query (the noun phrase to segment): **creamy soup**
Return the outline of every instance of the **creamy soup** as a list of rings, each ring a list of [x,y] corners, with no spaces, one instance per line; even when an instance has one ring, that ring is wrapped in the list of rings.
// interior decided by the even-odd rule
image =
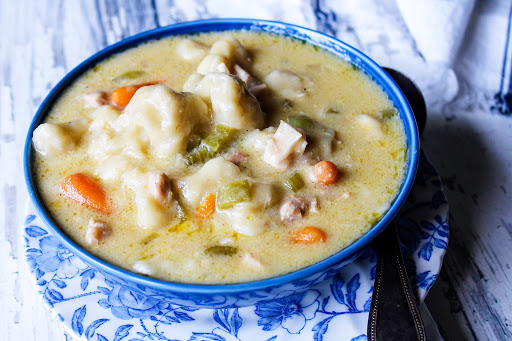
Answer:
[[[382,89],[357,68],[329,53],[303,42],[270,34],[236,31],[166,38],[146,43],[116,55],[98,64],[73,83],[57,101],[43,124],[34,131],[35,170],[38,188],[46,206],[61,229],[84,249],[107,262],[140,274],[176,282],[214,284],[245,282],[285,274],[320,261],[351,244],[369,230],[389,208],[403,181],[407,151],[403,125],[393,104]]]

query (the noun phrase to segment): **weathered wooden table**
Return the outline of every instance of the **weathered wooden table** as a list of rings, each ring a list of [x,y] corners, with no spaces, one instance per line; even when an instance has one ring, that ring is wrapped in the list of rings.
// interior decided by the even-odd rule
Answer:
[[[82,60],[106,46],[141,31],[182,21],[218,17],[253,17],[286,21],[324,31],[350,43],[381,62],[401,70],[398,59],[393,59],[393,45],[385,29],[375,35],[360,36],[364,29],[364,21],[351,17],[373,8],[375,14],[391,13],[391,19],[396,19],[394,1],[383,2],[370,0],[360,1],[318,1],[296,0],[276,3],[270,0],[250,1],[153,0],[149,1],[28,1],[5,1],[0,2],[0,45],[1,57],[0,80],[0,301],[0,340],[64,340],[70,338],[46,310],[30,284],[28,270],[24,264],[22,225],[27,194],[22,174],[22,148],[29,122],[40,103],[57,81]],[[472,48],[478,45],[478,29],[488,29],[494,20],[502,27],[508,27],[502,21],[510,18],[499,15],[510,10],[508,1],[482,1],[477,4],[460,51],[461,64],[453,66],[462,86],[459,94],[453,102],[430,109],[423,147],[442,175],[451,208],[451,236],[444,267],[438,280],[427,299],[427,303],[446,340],[512,340],[511,250],[512,246],[512,116],[491,113],[489,106],[492,93],[473,86],[467,74],[481,72],[471,62]],[[495,33],[506,47],[507,29]],[[491,51],[499,55],[500,69],[504,51]],[[394,29],[404,29],[398,19]],[[511,65],[505,57],[504,69]],[[402,34],[407,45],[407,32]],[[478,100],[467,101],[472,96]]]

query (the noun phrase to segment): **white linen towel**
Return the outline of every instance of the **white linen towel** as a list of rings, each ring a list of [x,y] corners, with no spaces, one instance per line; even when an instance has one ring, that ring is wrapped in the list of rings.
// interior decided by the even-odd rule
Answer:
[[[456,96],[459,89],[457,78],[453,70],[454,62],[463,39],[472,12],[475,4],[475,0],[395,0],[404,20],[417,48],[433,72],[424,73],[429,77],[415,75],[420,87],[424,89],[426,99],[428,103],[434,106],[438,104],[442,105],[452,100]]]

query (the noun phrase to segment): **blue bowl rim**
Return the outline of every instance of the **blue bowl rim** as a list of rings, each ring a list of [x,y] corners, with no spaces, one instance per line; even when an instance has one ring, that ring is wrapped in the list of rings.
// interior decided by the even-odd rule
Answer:
[[[37,211],[54,236],[67,248],[89,265],[129,282],[151,288],[159,292],[172,292],[193,295],[229,295],[271,288],[306,278],[317,273],[325,271],[338,263],[355,255],[375,239],[389,224],[394,218],[405,201],[412,187],[419,162],[419,139],[415,119],[407,100],[394,80],[376,63],[364,54],[351,46],[329,35],[301,26],[276,21],[253,19],[225,18],[227,19],[210,19],[184,22],[145,31],[122,40],[99,51],[81,63],[68,73],[50,92],[41,104],[34,117],[28,130],[24,148],[24,175],[29,195]],[[46,208],[41,204],[38,192],[33,181],[30,168],[33,150],[32,145],[32,134],[36,126],[40,124],[59,96],[73,81],[85,72],[110,56],[149,41],[176,35],[248,29],[269,32],[259,27],[273,27],[279,29],[290,29],[303,35],[309,44],[316,45],[342,58],[348,59],[340,53],[336,53],[320,43],[327,41],[356,57],[357,66],[365,65],[361,70],[378,82],[399,110],[407,137],[408,153],[407,168],[403,183],[391,206],[378,223],[359,239],[340,251],[314,264],[287,274],[255,281],[231,284],[215,285],[172,282],[146,277],[115,266],[88,253],[73,241],[56,226]],[[308,37],[314,37],[322,41],[311,41]]]

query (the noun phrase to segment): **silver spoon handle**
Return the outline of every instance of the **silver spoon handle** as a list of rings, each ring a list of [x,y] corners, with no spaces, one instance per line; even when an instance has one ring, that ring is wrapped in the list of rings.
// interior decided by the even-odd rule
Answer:
[[[385,341],[390,340],[413,341],[426,341],[426,336],[424,326],[407,275],[404,263],[401,254],[397,236],[396,224],[394,221],[382,234],[379,239],[378,250],[378,260],[374,287],[367,332],[369,341]]]

